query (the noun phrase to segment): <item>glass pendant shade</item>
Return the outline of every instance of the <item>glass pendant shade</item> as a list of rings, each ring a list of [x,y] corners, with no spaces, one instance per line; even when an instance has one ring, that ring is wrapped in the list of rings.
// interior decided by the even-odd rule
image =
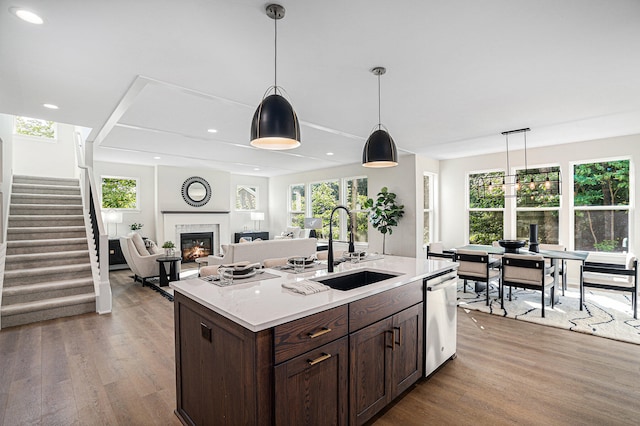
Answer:
[[[272,94],[263,99],[263,100],[257,108],[253,117],[251,127],[251,145],[258,148],[273,150],[283,150],[295,148],[300,146],[300,130],[297,116],[291,105],[283,96],[276,94]]]
[[[363,151],[363,157],[362,162],[363,166],[368,167],[375,168],[392,167],[397,165],[397,151],[396,146],[392,138],[386,130],[378,129],[371,134],[365,144]]]

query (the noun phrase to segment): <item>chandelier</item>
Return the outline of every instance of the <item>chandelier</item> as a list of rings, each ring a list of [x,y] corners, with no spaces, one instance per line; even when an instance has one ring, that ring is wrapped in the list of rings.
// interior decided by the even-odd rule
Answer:
[[[527,148],[526,133],[530,131],[530,127],[502,132],[505,137],[506,147],[506,171],[510,172],[509,143],[509,135],[522,133],[524,140],[524,150],[525,168],[518,170],[513,175],[502,172],[485,173],[470,183],[479,198],[509,197],[520,197],[533,199],[542,196],[548,197],[561,195],[561,175],[559,167],[548,167],[529,169],[527,159]]]

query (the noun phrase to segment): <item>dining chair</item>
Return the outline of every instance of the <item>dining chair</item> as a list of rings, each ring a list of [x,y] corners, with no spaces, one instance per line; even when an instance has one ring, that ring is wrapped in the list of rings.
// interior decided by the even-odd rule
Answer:
[[[449,260],[454,260],[454,256],[452,251],[444,250],[443,244],[440,242],[433,242],[427,245],[427,253],[426,255],[427,259],[433,258],[437,259],[442,258]]]
[[[274,258],[264,259],[262,262],[263,267],[266,268],[272,268],[278,266],[286,266],[288,261],[288,260],[287,256],[283,258]]]
[[[634,319],[637,319],[638,271],[637,267],[638,263],[637,258],[631,254],[627,254],[626,265],[604,263],[588,262],[581,266],[580,281],[580,310],[583,310],[585,295],[584,289],[585,287],[626,292],[630,292]]]
[[[553,277],[546,273],[545,258],[540,255],[516,254],[505,254],[502,259],[501,300],[501,306],[504,310],[504,298],[505,286],[509,286],[509,301],[512,301],[512,287],[516,287],[541,291],[541,303],[542,317],[545,318],[545,289],[549,288],[552,310],[554,307],[554,291],[555,287]]]
[[[556,259],[556,267],[558,268],[558,272],[559,276],[562,276],[562,294],[564,297],[567,287],[566,264],[566,260],[562,259]],[[543,244],[539,244],[539,249],[553,251],[566,251],[566,247],[564,245],[556,244]],[[551,259],[545,258],[546,267],[551,268]]]
[[[464,286],[463,290],[466,294],[467,281],[482,282],[486,283],[486,305],[489,306],[489,301],[490,281],[496,279],[499,281],[500,277],[499,271],[491,268],[491,259],[487,252],[472,250],[455,250],[454,259],[459,265],[457,272],[459,278],[464,280]],[[500,285],[498,282],[498,288],[500,292]]]
[[[220,265],[211,265],[209,266],[201,266],[199,269],[199,275],[200,277],[204,277],[212,275],[217,275],[218,273],[218,269]]]

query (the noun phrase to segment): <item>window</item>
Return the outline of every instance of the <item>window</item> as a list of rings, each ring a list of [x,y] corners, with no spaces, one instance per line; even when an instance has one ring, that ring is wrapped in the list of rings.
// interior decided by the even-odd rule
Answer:
[[[425,174],[423,177],[423,220],[423,244],[429,244],[432,236],[431,231],[433,227],[433,193],[431,185],[433,184],[432,176]]]
[[[516,239],[529,239],[529,224],[538,224],[538,242],[545,244],[559,244],[559,220],[560,198],[557,186],[553,192],[544,192],[552,189],[551,185],[557,185],[560,172],[559,166],[526,170],[522,169],[516,171],[519,184],[516,188]]]
[[[344,186],[346,194],[345,193],[344,199],[346,200],[345,205],[355,216],[355,233],[354,238],[355,242],[368,242],[368,210],[364,210],[362,208],[368,197],[368,181],[367,177],[355,177],[353,178],[348,178],[344,180],[345,184]],[[347,234],[340,238],[347,238],[348,231],[347,229]]]
[[[19,135],[35,137],[45,139],[56,140],[56,122],[26,117],[16,116],[14,122],[14,133]]]
[[[133,178],[103,177],[101,186],[102,190],[102,209],[138,209],[138,179]]]
[[[332,209],[338,205],[340,200],[340,190],[339,181],[327,181],[310,184],[311,192],[311,216],[322,218],[323,226],[319,233],[321,238],[326,239],[329,237],[329,220]],[[333,218],[333,239],[339,239],[340,235],[340,215],[336,214]]]
[[[253,186],[241,185],[237,185],[236,196],[236,210],[256,210],[258,203],[258,188]]]
[[[503,238],[504,220],[504,209],[505,205],[504,190],[502,186],[502,178],[503,174],[500,172],[485,172],[481,173],[469,174],[468,180],[469,206],[469,242],[472,244],[492,244],[492,242]],[[480,181],[484,182],[480,186],[476,183]]]
[[[289,186],[289,204],[288,208],[289,212],[289,226],[297,226],[302,229],[304,226],[304,221],[306,209],[305,192],[305,184],[297,184]]]
[[[630,160],[615,160],[602,162],[575,164],[573,168],[573,178],[574,248],[578,250],[612,252],[626,252],[629,233]]]
[[[368,242],[368,210],[362,208],[368,196],[368,178],[364,177],[353,177],[312,183],[309,185],[310,203],[305,203],[305,184],[294,184],[289,187],[289,225],[304,228],[304,217],[321,218],[323,227],[315,231],[319,239],[329,239],[329,219],[332,209],[339,205],[345,205],[355,216],[355,242]],[[346,240],[348,236],[348,218],[344,210],[338,210],[333,218],[333,238],[337,240]]]

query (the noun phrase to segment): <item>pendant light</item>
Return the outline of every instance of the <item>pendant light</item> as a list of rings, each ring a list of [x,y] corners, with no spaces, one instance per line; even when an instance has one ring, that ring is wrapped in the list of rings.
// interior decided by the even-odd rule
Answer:
[[[275,26],[274,80],[274,85],[268,88],[254,114],[251,125],[251,145],[258,148],[272,150],[283,150],[295,148],[300,146],[300,132],[298,118],[290,103],[281,95],[282,89],[277,86],[277,21],[285,16],[285,10],[281,5],[271,4],[266,7],[266,13],[268,17],[274,20]],[[273,94],[267,95],[273,88]]]
[[[397,166],[397,152],[396,145],[386,129],[382,130],[380,107],[381,103],[380,96],[380,76],[386,73],[385,67],[375,67],[370,71],[378,77],[378,122],[377,129],[370,135],[365,144],[363,151],[362,165],[366,167],[377,168],[390,167]]]

